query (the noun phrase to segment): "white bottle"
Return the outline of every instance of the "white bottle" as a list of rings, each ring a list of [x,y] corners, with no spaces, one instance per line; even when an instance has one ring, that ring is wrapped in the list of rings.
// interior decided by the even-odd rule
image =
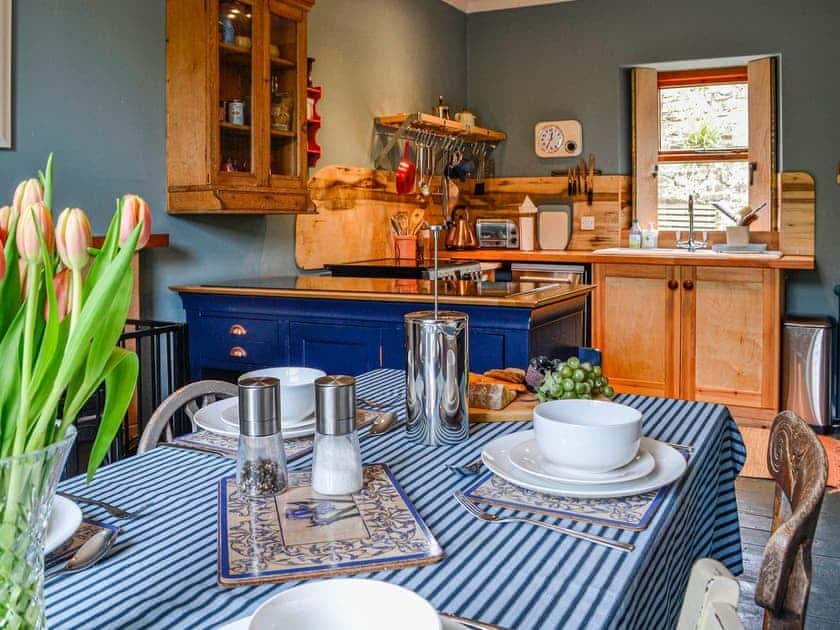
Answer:
[[[647,229],[642,232],[642,248],[649,249],[653,249],[658,247],[658,231],[652,222],[650,222]]]

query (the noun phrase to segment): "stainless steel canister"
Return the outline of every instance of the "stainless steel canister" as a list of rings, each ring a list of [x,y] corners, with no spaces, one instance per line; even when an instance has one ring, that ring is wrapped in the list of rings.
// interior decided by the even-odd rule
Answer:
[[[468,438],[468,399],[467,394],[469,367],[468,344],[468,317],[466,313],[451,311],[420,311],[405,314],[407,361],[406,405],[407,409],[407,434],[412,441],[431,446],[451,445],[462,441]]]

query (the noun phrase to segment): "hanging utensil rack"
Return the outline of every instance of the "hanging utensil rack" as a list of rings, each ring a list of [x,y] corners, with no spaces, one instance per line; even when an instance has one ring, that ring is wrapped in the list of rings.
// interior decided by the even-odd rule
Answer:
[[[401,139],[416,140],[422,134],[424,141],[434,150],[449,150],[455,146],[471,148],[474,152],[479,145],[483,145],[482,153],[489,154],[495,148],[496,144],[507,139],[504,132],[473,126],[468,126],[456,120],[446,119],[424,113],[405,113],[374,118],[377,135],[386,137],[385,143],[376,156],[374,163],[385,168],[390,153]]]

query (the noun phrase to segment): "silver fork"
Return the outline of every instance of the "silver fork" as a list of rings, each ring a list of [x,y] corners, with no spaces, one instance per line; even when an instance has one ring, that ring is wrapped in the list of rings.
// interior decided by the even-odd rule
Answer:
[[[59,495],[76,502],[100,507],[106,510],[108,513],[117,518],[126,519],[137,518],[138,514],[132,513],[104,501],[88,498],[64,492],[58,492]]]
[[[470,514],[479,519],[486,522],[504,523],[509,522],[523,522],[541,527],[590,542],[626,552],[633,551],[635,547],[633,544],[616,541],[584,532],[574,530],[542,521],[521,517],[499,517],[486,512],[471,501],[461,492],[454,492],[453,496]]]

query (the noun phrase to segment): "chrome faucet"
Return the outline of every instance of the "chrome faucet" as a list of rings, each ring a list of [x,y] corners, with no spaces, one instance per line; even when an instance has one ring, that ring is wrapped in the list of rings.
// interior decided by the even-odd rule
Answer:
[[[693,252],[700,248],[708,247],[708,232],[703,230],[702,235],[703,237],[701,241],[695,240],[694,217],[694,200],[693,195],[689,195],[688,202],[689,226],[689,235],[687,240],[683,241],[680,240],[681,233],[680,229],[676,231],[676,248],[686,248],[689,252]]]

